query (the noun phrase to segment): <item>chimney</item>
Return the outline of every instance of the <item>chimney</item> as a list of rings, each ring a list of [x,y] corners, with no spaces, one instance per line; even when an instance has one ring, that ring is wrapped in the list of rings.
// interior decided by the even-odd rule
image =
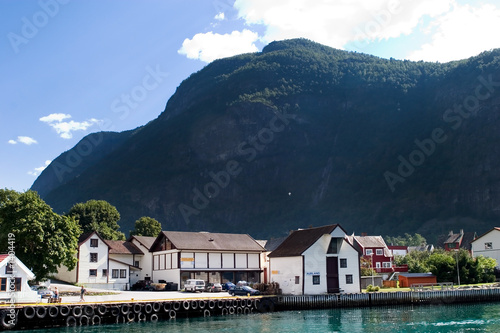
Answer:
[[[463,229],[461,229],[460,232],[461,235],[465,234],[464,233]]]
[[[362,232],[361,235],[363,237],[367,236],[368,234],[366,232]]]

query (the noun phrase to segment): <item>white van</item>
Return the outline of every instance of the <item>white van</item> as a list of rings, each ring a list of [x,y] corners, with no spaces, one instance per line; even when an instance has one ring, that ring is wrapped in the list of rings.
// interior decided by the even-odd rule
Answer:
[[[203,292],[205,289],[205,282],[204,280],[196,279],[188,279],[185,284],[184,287],[186,292],[189,291],[194,292],[199,291]]]

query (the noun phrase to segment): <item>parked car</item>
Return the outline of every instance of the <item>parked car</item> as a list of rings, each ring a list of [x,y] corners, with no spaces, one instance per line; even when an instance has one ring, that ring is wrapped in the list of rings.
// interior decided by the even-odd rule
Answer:
[[[31,289],[37,292],[39,296],[40,294],[41,298],[50,298],[55,296],[54,292],[45,286],[33,285],[35,286],[31,286]]]
[[[222,290],[222,285],[219,283],[208,283],[206,287],[206,291],[211,292],[221,292]]]
[[[233,288],[237,286],[233,283],[231,282],[227,282],[222,284],[222,290],[224,290],[228,291]]]
[[[147,280],[138,280],[133,286],[132,284],[131,290],[136,291],[153,291],[156,289],[151,285],[151,281]]]
[[[239,296],[244,295],[249,296],[260,295],[260,293],[259,291],[247,286],[240,286],[242,287],[236,286],[228,291],[228,293],[232,296],[238,295]]]
[[[185,284],[184,287],[185,291],[197,292],[198,291],[203,292],[205,289],[205,282],[204,280],[196,279],[188,279]]]

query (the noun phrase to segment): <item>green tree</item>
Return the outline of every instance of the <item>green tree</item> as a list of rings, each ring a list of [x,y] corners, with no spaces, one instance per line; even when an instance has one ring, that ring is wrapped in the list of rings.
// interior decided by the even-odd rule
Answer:
[[[156,237],[162,231],[162,227],[160,222],[153,218],[144,216],[139,219],[135,221],[135,229],[130,233],[131,235]]]
[[[81,232],[78,224],[74,218],[66,216],[61,216],[53,212],[52,208],[41,199],[36,192],[30,191],[20,193],[10,190],[0,190],[0,252],[5,253],[9,250],[8,240],[13,238],[12,248],[18,258],[35,274],[38,281],[45,279],[51,274],[57,272],[60,266],[65,264],[70,270],[76,266],[76,255],[78,243],[78,238]]]
[[[435,251],[431,254],[427,260],[426,265],[430,268],[430,272],[434,274],[437,278],[438,282],[453,282],[456,275],[456,262],[450,252],[447,252],[441,249]]]
[[[77,203],[70,209],[67,215],[76,219],[79,223],[84,233],[93,231],[97,231],[104,239],[113,240],[125,240],[125,235],[118,230],[119,226],[118,222],[120,219],[120,215],[117,209],[106,201],[100,200],[90,200],[85,203]]]
[[[365,257],[361,257],[360,260],[360,266],[361,276],[369,276],[376,275],[376,273],[372,266],[372,263],[370,258]]]
[[[395,256],[395,264],[399,266],[404,264],[408,265],[408,269],[410,273],[426,273],[430,271],[430,269],[427,264],[427,261],[430,256],[430,253],[426,251],[413,251],[404,256]]]
[[[425,245],[427,244],[427,240],[421,235],[417,233],[413,235],[407,233],[406,232],[404,236],[393,236],[395,237],[386,236],[385,239],[388,245],[403,246],[416,246]]]

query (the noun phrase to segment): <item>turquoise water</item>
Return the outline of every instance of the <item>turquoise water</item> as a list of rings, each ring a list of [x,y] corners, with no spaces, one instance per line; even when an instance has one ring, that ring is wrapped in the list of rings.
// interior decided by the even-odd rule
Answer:
[[[411,332],[451,332],[455,333],[464,332],[500,332],[500,303],[485,303],[479,304],[428,306],[410,306],[346,309],[315,310],[279,312],[263,314],[240,315],[200,318],[180,318],[170,321],[161,321],[154,323],[137,323],[88,327],[65,328],[18,332],[49,332],[53,333],[64,332],[78,333],[83,332],[103,333],[122,332],[139,333],[162,332],[194,332],[198,333],[211,332],[268,332],[272,333],[291,332],[382,332],[386,333]]]

